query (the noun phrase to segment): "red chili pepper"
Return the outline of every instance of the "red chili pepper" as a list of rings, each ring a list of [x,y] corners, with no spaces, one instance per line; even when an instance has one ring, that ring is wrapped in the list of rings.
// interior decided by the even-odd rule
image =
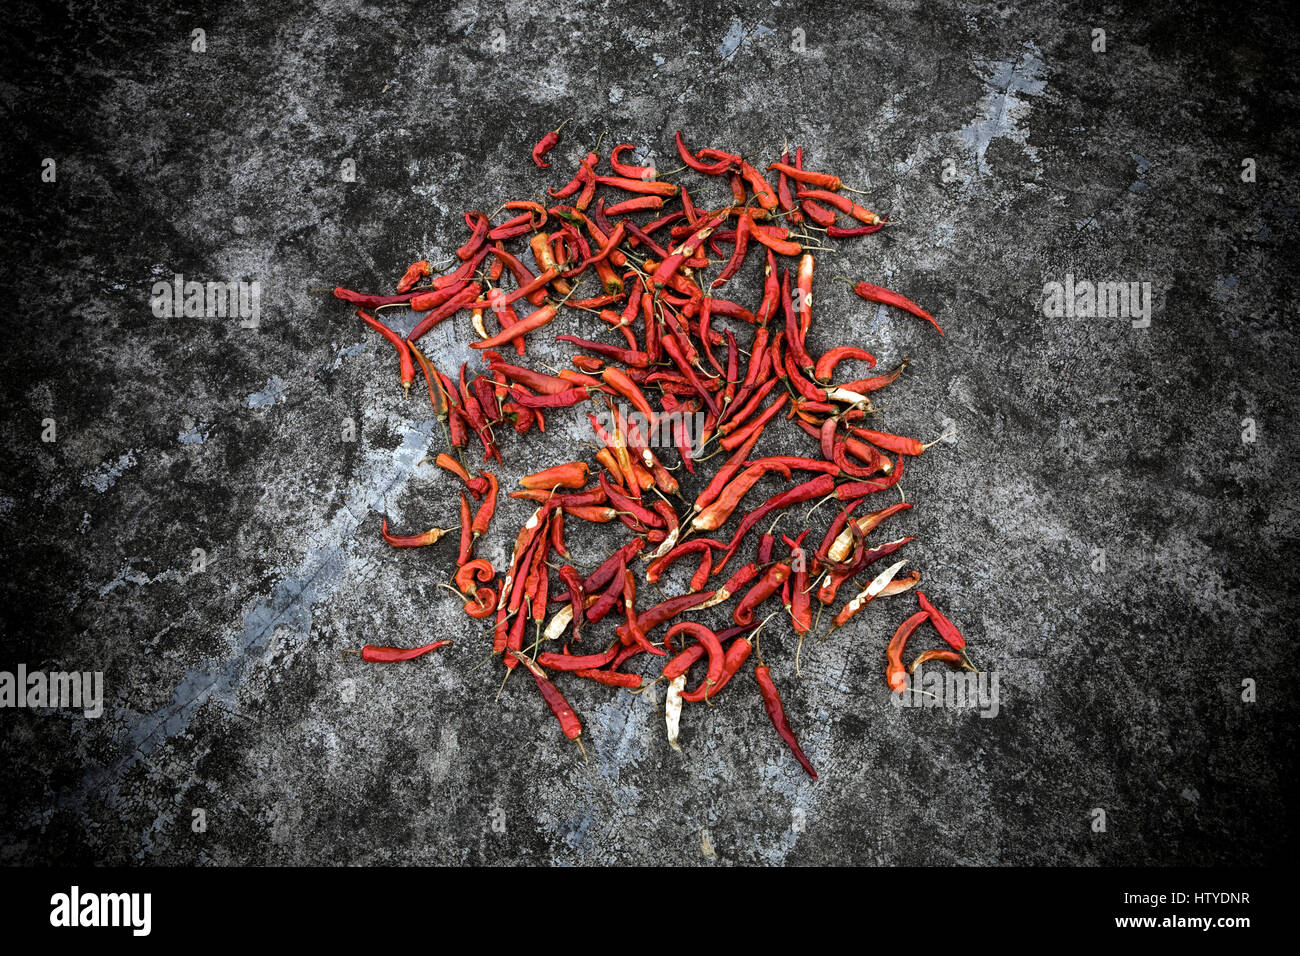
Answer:
[[[496,478],[492,473],[484,472],[482,477],[487,480],[488,488],[485,499],[475,515],[472,525],[473,537],[476,539],[486,533],[496,508],[498,493],[498,483]]]
[[[955,625],[935,607],[919,589],[916,593],[920,607],[927,613],[936,630],[945,641],[956,651],[962,651],[967,643]]]
[[[459,566],[455,576],[455,581],[458,588],[462,593],[474,594],[481,589],[480,585],[490,582],[495,578],[495,570],[490,562],[483,558],[479,558],[466,561]]]
[[[899,693],[907,689],[908,683],[902,658],[908,640],[917,627],[929,616],[927,611],[922,610],[915,613],[905,620],[897,629],[888,646],[886,654],[887,659],[886,678],[891,691]]]
[[[881,303],[902,309],[918,317],[929,321],[942,335],[943,332],[934,317],[924,310],[913,301],[899,294],[880,286],[862,281],[854,285],[854,291],[861,297],[871,302]]]
[[[587,481],[588,467],[585,462],[570,462],[549,468],[539,472],[521,477],[518,482],[526,489],[547,489],[558,487],[577,489],[583,488]]]
[[[430,263],[426,260],[420,260],[411,264],[401,278],[397,286],[397,293],[404,293],[408,291],[422,280],[430,275],[431,271]]]
[[[559,132],[569,120],[567,119],[558,126],[545,134],[535,145],[532,150],[532,159],[539,168],[549,168],[550,163],[542,158],[559,142]]]
[[[605,685],[633,689],[641,688],[643,681],[639,675],[603,669],[590,669],[573,672],[578,676],[594,680]]]
[[[889,219],[881,216],[879,224],[852,228],[841,227],[831,224],[826,227],[827,235],[831,238],[853,238],[872,234],[879,231]]]
[[[799,189],[797,193],[799,198],[823,202],[854,218],[870,226],[882,224],[884,220],[873,212],[853,202],[843,195],[822,189]]]
[[[783,393],[751,422],[719,441],[719,443],[724,449],[733,450],[743,444],[752,436],[760,435],[767,425],[784,407],[789,397],[787,393]]]
[[[723,159],[713,164],[706,164],[696,157],[686,146],[682,139],[681,132],[677,131],[674,138],[675,144],[682,161],[690,168],[709,175],[720,175],[728,170],[733,160],[738,158],[725,154]]]
[[[367,324],[384,336],[398,351],[400,368],[400,382],[407,397],[414,379],[414,367],[411,354],[403,339],[376,318],[358,308],[355,313]]]
[[[769,668],[760,661],[756,667],[755,675],[766,711],[778,733],[800,763],[813,780],[817,780],[817,773],[800,746],[796,737],[787,720],[780,695],[771,677]]]
[[[558,191],[552,188],[548,188],[548,194],[553,198],[562,199],[571,196],[579,191],[585,183],[594,178],[594,168],[599,160],[598,154],[592,152],[587,155],[581,163],[573,179]]]
[[[775,169],[783,175],[802,183],[806,183],[825,190],[837,191],[842,188],[842,181],[839,177],[829,174],[803,170],[790,165],[786,161],[770,163],[766,169],[771,170]]]
[[[755,609],[773,595],[785,582],[791,572],[790,565],[783,563],[778,563],[768,568],[761,579],[749,589],[733,611],[733,619],[737,625],[747,625],[753,622]]]
[[[427,654],[434,650],[453,643],[447,640],[441,640],[413,648],[403,648],[383,646],[366,645],[359,651],[345,651],[345,653],[359,653],[363,660],[369,662],[391,662],[411,660]]]
[[[386,519],[381,522],[381,533],[385,541],[393,547],[404,548],[422,547],[435,544],[448,532],[444,529],[433,527],[429,531],[416,535],[405,535],[401,536],[389,534]]]
[[[838,346],[827,351],[817,360],[813,375],[818,381],[827,382],[832,378],[836,367],[843,361],[851,359],[861,360],[868,363],[868,368],[874,367],[876,363],[875,357],[870,353],[862,349],[852,346]]]

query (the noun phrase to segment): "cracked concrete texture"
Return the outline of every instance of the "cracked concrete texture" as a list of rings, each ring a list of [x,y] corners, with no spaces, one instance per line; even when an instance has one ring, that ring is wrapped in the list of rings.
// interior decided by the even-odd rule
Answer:
[[[1,201],[15,334],[4,358],[1,668],[103,670],[105,716],[1,710],[3,861],[7,863],[694,863],[716,859],[736,863],[1259,863],[1277,858],[1294,833],[1282,791],[1293,767],[1295,464],[1293,248],[1297,230],[1295,52],[1288,19],[1258,8],[1217,15],[1187,3],[1142,16],[1075,4],[1058,10],[948,3],[660,5],[579,1],[559,7],[228,3],[212,14],[92,5],[69,20],[37,4],[13,12],[5,101],[20,117],[1,148],[17,189]],[[393,387],[392,351],[317,287],[387,289],[410,260],[444,258],[464,239],[460,213],[557,185],[596,138],[644,145],[669,169],[674,129],[688,140],[772,157],[784,141],[803,144],[810,165],[836,171],[902,224],[819,256],[812,352],[851,340],[910,369],[879,403],[889,430],[931,437],[953,422],[960,432],[907,470],[909,558],[999,681],[1000,714],[893,708],[881,678],[883,646],[911,602],[878,605],[846,632],[804,649],[799,680],[789,628],[775,628],[762,646],[821,781],[812,784],[779,745],[750,685],[683,717],[683,754],[670,751],[651,698],[567,682],[591,757],[583,762],[522,680],[501,694],[481,636],[441,588],[455,547],[396,553],[378,539],[381,512],[404,530],[454,522],[454,486],[416,462],[440,441],[438,426]],[[148,308],[152,282],[171,277],[260,282],[260,328],[221,318],[156,318]],[[1045,282],[1079,279],[1150,282],[1155,305],[1149,329],[1123,319],[1047,318],[1040,307]],[[584,433],[577,413],[554,416],[548,440],[509,438],[503,481],[570,456]],[[453,635],[456,647],[410,666],[373,669],[339,659],[340,648]],[[855,300],[837,273],[889,284],[932,308],[948,334]],[[463,319],[427,337],[440,368],[474,359]],[[570,522],[571,546],[588,563],[605,556],[618,534]],[[549,176],[527,158],[532,142],[571,115]],[[502,566],[504,540],[528,510],[510,501],[483,553]],[[741,302],[757,303],[759,274],[750,266],[733,284]],[[565,351],[537,341],[528,363],[563,363]],[[43,158],[56,159],[57,182],[40,182]],[[1257,681],[1258,701],[1242,703],[1242,680]]]

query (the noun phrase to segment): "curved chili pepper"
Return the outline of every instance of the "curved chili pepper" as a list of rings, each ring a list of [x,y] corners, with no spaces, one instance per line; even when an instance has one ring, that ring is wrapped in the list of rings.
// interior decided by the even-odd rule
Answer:
[[[706,699],[714,690],[722,679],[725,653],[717,635],[707,627],[697,622],[684,621],[673,625],[665,635],[665,642],[670,644],[672,635],[683,633],[692,636],[708,656],[708,670],[705,678],[696,690],[682,695],[683,699],[695,702]]]
[[[737,625],[746,625],[753,622],[755,609],[769,598],[782,586],[791,573],[790,565],[778,562],[770,567],[759,581],[750,587],[733,612],[733,619]]]
[[[657,582],[665,571],[675,562],[688,554],[701,553],[700,565],[691,582],[691,591],[700,591],[707,581],[712,564],[712,550],[723,548],[722,543],[710,538],[698,538],[682,543],[651,563],[647,569],[646,580],[651,583]]]
[[[559,132],[569,120],[567,119],[558,126],[545,134],[534,146],[531,152],[533,160],[539,168],[549,168],[550,163],[542,158],[559,142]]]
[[[888,685],[893,692],[900,693],[907,689],[908,683],[902,658],[908,640],[917,627],[929,617],[928,612],[922,610],[915,613],[908,618],[898,627],[887,648],[886,653],[887,660],[886,677]]]
[[[872,354],[863,349],[852,346],[838,346],[827,351],[817,360],[814,371],[814,378],[821,382],[828,382],[833,376],[835,368],[842,362],[846,360],[855,359],[866,362],[869,368],[875,367],[876,359]]]
[[[426,260],[420,260],[411,264],[398,282],[397,293],[404,293],[408,291],[422,280],[430,275],[431,271],[430,263]]]
[[[725,173],[729,168],[734,157],[728,155],[720,161],[713,164],[706,164],[699,159],[685,146],[680,130],[675,133],[674,141],[680,157],[685,164],[692,169],[710,175],[719,175]]]
[[[399,379],[406,397],[409,397],[409,392],[414,379],[414,367],[411,354],[403,339],[376,318],[358,308],[355,313],[368,325],[377,331],[397,349],[399,357],[400,371]]]
[[[907,674],[913,674],[917,667],[934,660],[942,661],[955,669],[972,669],[968,661],[958,652],[945,649],[928,649],[917,656],[907,668]]]
[[[854,520],[853,525],[859,535],[867,535],[887,519],[898,513],[911,509],[913,505],[907,502],[900,502],[862,516]],[[832,544],[823,552],[818,551],[820,558],[834,564],[844,562],[851,550],[854,537],[853,529],[846,529],[837,535]]]
[[[706,591],[676,596],[665,600],[638,615],[638,623],[644,635],[648,635],[660,625],[689,610],[695,610],[710,606],[709,602],[714,598],[716,592]]]
[[[593,152],[587,154],[580,164],[574,178],[567,184],[559,190],[548,188],[548,193],[552,198],[563,199],[573,195],[579,191],[588,180],[594,179],[594,168],[599,160],[598,155]]]
[[[461,592],[467,594],[474,594],[481,589],[480,585],[492,581],[495,576],[495,570],[490,562],[482,557],[464,562],[460,565],[455,576],[456,585]]]
[[[446,453],[439,453],[435,459],[435,464],[440,468],[458,477],[466,486],[476,499],[481,499],[488,489],[489,485],[486,476],[472,477],[460,462]]]

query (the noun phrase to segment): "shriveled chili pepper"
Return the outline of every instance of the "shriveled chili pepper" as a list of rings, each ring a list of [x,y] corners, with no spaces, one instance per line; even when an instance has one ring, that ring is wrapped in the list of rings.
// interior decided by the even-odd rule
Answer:
[[[788,607],[795,633],[802,635],[808,633],[813,625],[809,582],[808,558],[802,547],[803,542],[809,531],[806,529],[793,539],[783,535],[783,540],[790,549],[792,573],[790,578],[791,590],[791,600]]]
[[[594,168],[599,160],[598,154],[592,152],[587,155],[580,164],[574,178],[565,186],[558,190],[548,187],[548,193],[551,197],[559,199],[567,198],[579,192],[585,183],[594,179]]]
[[[911,509],[913,505],[907,502],[900,502],[853,520],[858,534],[867,535],[884,521],[896,514]],[[833,563],[843,562],[848,556],[852,547],[854,536],[852,530],[846,529],[834,539],[834,541],[821,557]]]
[[[430,263],[426,260],[419,260],[410,265],[399,281],[397,288],[397,293],[404,293],[408,291],[422,280],[430,275],[431,271]]]
[[[966,643],[964,638],[954,624],[934,606],[924,594],[919,589],[916,593],[919,605],[928,615],[937,632],[956,651],[962,651],[965,647]]]
[[[744,443],[752,436],[760,435],[767,425],[784,408],[789,396],[784,392],[766,408],[750,422],[731,434],[720,440],[719,445],[728,450],[732,450]]]
[[[567,119],[558,126],[544,135],[534,146],[532,150],[532,159],[539,168],[549,168],[550,163],[542,158],[559,142],[559,132],[569,120]]]
[[[509,658],[521,661],[534,677],[535,682],[545,701],[557,719],[565,736],[580,743],[582,728],[580,721],[563,695],[540,667],[523,654],[513,651]]]
[[[833,621],[834,627],[841,627],[870,603],[907,562],[903,560],[890,566],[883,571],[864,589],[847,603],[836,615]]]
[[[759,686],[763,702],[768,715],[778,733],[802,766],[813,780],[817,780],[817,774],[811,763],[803,751],[785,715],[783,704],[778,690],[770,674],[770,669],[762,663],[760,654],[760,662],[755,669],[755,678]]]
[[[460,462],[446,453],[439,453],[435,459],[435,464],[440,468],[454,475],[460,479],[477,499],[481,499],[487,491],[489,486],[486,477],[472,477]]]
[[[677,131],[674,138],[675,144],[682,161],[690,168],[709,175],[719,175],[726,172],[736,157],[728,156],[712,164],[706,164],[696,157],[687,147],[682,138],[681,132]]]
[[[471,559],[474,539],[472,531],[472,518],[469,500],[465,493],[460,492],[460,542],[458,551],[457,562],[458,567],[463,565]]]
[[[441,640],[413,648],[403,648],[383,646],[366,645],[359,651],[348,650],[343,653],[359,653],[363,660],[369,662],[391,662],[411,660],[422,656],[444,646],[449,645],[453,642],[446,640]]]
[[[419,322],[407,336],[408,341],[416,342],[433,327],[463,308],[469,307],[472,302],[477,298],[478,290],[477,286],[473,284],[468,284],[441,305],[434,309]],[[472,343],[472,347],[480,345],[482,343]],[[482,345],[483,348],[491,345]]]
[[[700,553],[701,557],[699,567],[691,581],[691,591],[702,590],[708,579],[712,564],[712,550],[723,548],[722,543],[710,538],[697,538],[680,544],[650,564],[647,569],[647,581],[653,583],[658,581],[662,575],[673,563],[689,554]]]

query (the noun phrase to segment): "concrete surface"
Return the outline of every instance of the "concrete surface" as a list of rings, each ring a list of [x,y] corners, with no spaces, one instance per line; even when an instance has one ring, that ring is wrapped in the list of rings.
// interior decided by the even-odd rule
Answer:
[[[1294,762],[1296,455],[1294,248],[1297,230],[1295,24],[1256,6],[1217,15],[1188,3],[1137,16],[1111,7],[939,3],[657,5],[581,0],[559,5],[225,4],[206,14],[154,3],[59,10],[31,3],[7,14],[5,261],[11,332],[3,360],[5,470],[0,505],[2,668],[103,671],[105,714],[3,710],[0,861],[7,863],[530,863],[1203,864],[1276,860],[1294,836],[1283,791]],[[599,134],[654,149],[667,169],[676,128],[691,142],[774,156],[783,141],[803,143],[811,166],[835,170],[903,224],[819,260],[814,351],[849,340],[913,367],[881,400],[886,427],[923,436],[960,429],[908,471],[910,559],[1000,683],[1000,713],[893,708],[882,679],[883,645],[913,602],[881,603],[845,632],[803,651],[801,681],[787,624],[762,644],[821,782],[807,780],[773,734],[748,677],[713,708],[687,710],[681,755],[671,752],[650,698],[566,682],[587,729],[588,762],[559,734],[531,686],[482,667],[486,644],[443,589],[455,545],[401,554],[379,540],[381,512],[404,530],[454,522],[454,485],[416,462],[441,439],[422,402],[400,398],[390,349],[316,286],[386,290],[414,257],[443,258],[464,239],[459,214],[558,184]],[[177,273],[199,280],[260,282],[260,327],[229,318],[155,318],[150,286]],[[1155,307],[1147,329],[1122,318],[1045,317],[1043,284],[1067,278],[1150,283]],[[550,441],[509,439],[504,480],[568,457],[583,434],[577,412],[554,415]],[[932,308],[949,334],[855,300],[836,273],[888,283]],[[365,667],[339,649],[454,635],[455,648],[407,667]],[[427,339],[442,368],[469,357],[463,318]],[[531,166],[529,145],[571,115],[550,177]],[[575,551],[593,563],[620,537],[571,522]],[[527,511],[512,501],[486,553],[501,563],[505,527]],[[757,303],[758,274],[737,279],[737,298]],[[562,361],[563,351],[537,344],[529,361]],[[41,182],[43,158],[56,160],[56,182]]]

